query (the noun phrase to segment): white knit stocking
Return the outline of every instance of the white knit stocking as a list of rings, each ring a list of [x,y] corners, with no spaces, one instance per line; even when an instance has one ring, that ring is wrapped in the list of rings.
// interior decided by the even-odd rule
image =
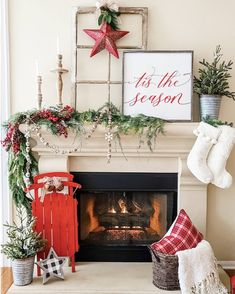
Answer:
[[[221,188],[228,188],[231,186],[232,182],[232,176],[227,172],[225,168],[226,166],[226,162],[230,154],[232,149],[235,142],[235,129],[229,126],[219,126],[220,131],[221,129],[221,134],[218,139],[218,143],[212,147],[208,157],[208,166],[213,174],[213,178],[212,183]]]
[[[221,132],[221,130],[206,123],[200,122],[199,126],[193,133],[198,137],[188,157],[187,162],[188,167],[195,177],[199,179],[203,183],[207,184],[211,182],[213,178],[213,175],[208,167],[207,162],[208,153],[213,145],[217,143],[217,139]]]

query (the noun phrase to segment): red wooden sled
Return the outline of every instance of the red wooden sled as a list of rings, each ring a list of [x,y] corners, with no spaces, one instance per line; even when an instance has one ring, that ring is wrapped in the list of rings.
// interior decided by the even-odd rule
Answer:
[[[58,256],[67,256],[71,258],[72,272],[75,272],[75,252],[79,251],[78,236],[78,231],[77,208],[78,203],[76,199],[73,198],[73,192],[74,188],[81,188],[80,184],[72,182],[73,178],[73,175],[63,172],[53,172],[49,173],[44,173],[34,177],[34,183],[28,187],[26,191],[34,190],[35,197],[32,203],[32,213],[37,219],[35,229],[38,232],[42,232],[42,235],[47,241],[45,249],[37,254],[37,262],[41,259],[45,259],[51,247],[53,247]],[[42,203],[40,200],[39,189],[44,187],[44,183],[39,181],[46,177],[58,177],[63,178],[62,182],[64,187],[68,186],[68,194],[64,195],[63,193],[56,191],[50,194],[46,194]],[[38,277],[42,274],[38,265],[37,270]]]
[[[230,278],[231,284],[231,289],[232,287],[231,291],[231,294],[235,294],[235,275],[234,275]]]

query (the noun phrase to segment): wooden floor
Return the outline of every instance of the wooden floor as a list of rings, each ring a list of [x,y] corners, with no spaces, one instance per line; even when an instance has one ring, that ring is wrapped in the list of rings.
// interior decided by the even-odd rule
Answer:
[[[1,289],[1,294],[3,294],[7,293],[8,288],[9,289],[13,282],[12,271],[10,267],[2,267],[0,268],[1,278],[1,283],[0,281]]]

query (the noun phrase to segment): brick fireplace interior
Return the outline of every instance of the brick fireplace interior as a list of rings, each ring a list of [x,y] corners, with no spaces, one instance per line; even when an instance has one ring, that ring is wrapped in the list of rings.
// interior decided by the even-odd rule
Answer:
[[[79,238],[80,250],[76,257],[76,261],[150,261],[150,255],[146,246],[158,240],[164,235],[176,216],[177,210],[177,173],[152,173],[90,172],[74,172],[75,181],[81,183],[83,188],[76,196],[78,200]]]

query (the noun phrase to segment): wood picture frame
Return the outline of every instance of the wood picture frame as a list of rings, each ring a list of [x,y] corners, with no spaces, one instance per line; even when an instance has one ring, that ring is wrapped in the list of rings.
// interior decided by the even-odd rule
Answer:
[[[135,116],[139,114],[156,117],[171,121],[192,121],[192,116],[193,76],[193,51],[188,50],[182,51],[125,51],[123,55],[123,114],[128,115]]]

